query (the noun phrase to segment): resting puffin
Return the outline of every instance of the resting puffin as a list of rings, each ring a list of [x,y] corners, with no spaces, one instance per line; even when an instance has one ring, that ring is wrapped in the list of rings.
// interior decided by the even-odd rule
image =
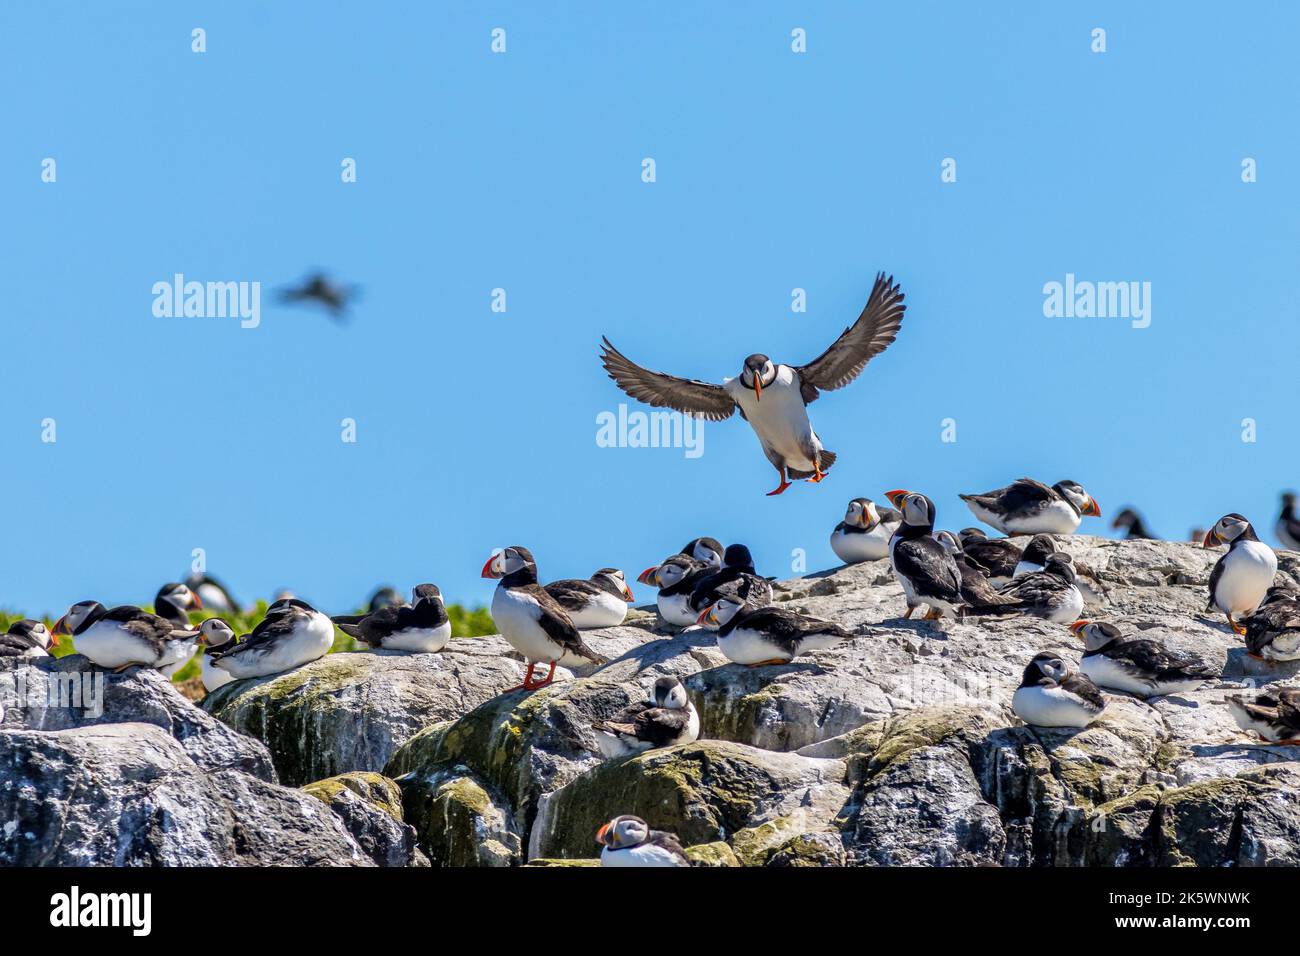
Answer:
[[[968,607],[984,609],[986,613],[992,613],[994,608],[1000,607],[1007,613],[1013,613],[1021,607],[1018,599],[1001,594],[994,588],[986,569],[965,552],[956,535],[946,530],[935,533],[935,537],[955,559],[961,576],[961,597]]]
[[[1105,709],[1105,698],[1088,677],[1071,672],[1059,656],[1052,653],[1039,653],[1032,660],[1024,672],[1021,684],[1014,693],[1012,702],[1013,712],[1028,724],[1041,727],[1085,727]]]
[[[1152,533],[1146,526],[1142,518],[1134,509],[1127,507],[1119,512],[1112,522],[1111,528],[1117,530],[1125,530],[1125,539],[1129,540],[1142,539],[1154,540],[1157,536]]]
[[[31,619],[21,619],[11,623],[6,633],[0,637],[0,658],[33,657],[48,657],[51,648],[57,644],[57,639],[46,627],[43,622]]]
[[[556,663],[568,652],[599,665],[607,660],[586,645],[568,614],[555,598],[539,585],[536,565],[530,550],[520,546],[510,546],[491,556],[483,566],[481,577],[499,579],[491,604],[491,616],[504,637],[527,661],[527,669],[523,683],[509,690],[535,690],[553,682]],[[532,675],[536,663],[550,663],[546,679],[533,683]]]
[[[1110,623],[1080,620],[1070,624],[1070,630],[1083,641],[1086,649],[1081,659],[1080,671],[1099,686],[1127,692],[1144,698],[1186,693],[1219,676],[1217,671],[1197,656],[1168,648],[1158,642],[1141,638],[1123,638],[1119,628]]]
[[[1289,491],[1282,494],[1282,509],[1275,527],[1276,536],[1285,549],[1294,550],[1300,550],[1300,518],[1296,513],[1297,496],[1295,492]]]
[[[1267,743],[1294,745],[1300,744],[1300,688],[1285,687],[1277,690],[1260,693],[1252,699],[1247,695],[1227,696],[1225,702],[1231,715],[1242,730],[1256,733]]]
[[[659,589],[656,601],[658,612],[665,622],[681,627],[688,627],[696,621],[697,613],[691,610],[689,602],[694,588],[706,577],[714,573],[715,569],[704,563],[684,554],[676,554],[664,560],[661,564],[648,568],[638,577],[638,581]]]
[[[701,579],[693,589],[688,603],[697,618],[700,613],[715,601],[720,588],[732,582],[743,582],[746,587],[749,602],[756,607],[762,607],[771,603],[773,593],[770,581],[757,574],[749,548],[742,544],[734,544],[727,547],[721,569]]]
[[[1259,606],[1273,582],[1277,569],[1277,558],[1272,549],[1259,540],[1250,522],[1240,514],[1230,513],[1219,520],[1204,537],[1203,547],[1209,548],[1228,543],[1229,549],[1214,566],[1209,581],[1209,600],[1206,610],[1211,612],[1215,607],[1224,612],[1233,631],[1245,635],[1246,629],[1233,617],[1250,614]]]
[[[987,569],[992,584],[999,586],[1011,581],[1024,549],[1007,538],[990,539],[982,530],[975,528],[966,528],[959,531],[959,542],[964,552],[981,566]]]
[[[602,867],[690,867],[690,862],[676,837],[668,832],[652,830],[643,819],[630,815],[622,815],[613,819],[599,828],[595,839],[603,847],[600,858]]]
[[[837,390],[853,381],[871,359],[893,343],[904,315],[903,293],[891,278],[880,273],[861,316],[823,353],[805,366],[792,366],[776,363],[761,353],[746,357],[739,375],[716,385],[655,372],[637,365],[620,353],[607,338],[603,339],[601,362],[608,374],[627,395],[653,406],[668,407],[712,421],[727,419],[738,409],[754,430],[768,460],[778,471],[780,483],[769,495],[781,494],[796,477],[819,483],[836,460],[836,454],[825,449],[809,422],[806,406],[817,399],[821,391]]]
[[[981,494],[960,494],[977,519],[1009,535],[1048,533],[1071,534],[1078,528],[1082,516],[1100,516],[1100,511],[1096,501],[1075,481],[1063,480],[1050,487],[1033,479],[1019,478],[1009,486]]]
[[[854,635],[838,624],[778,607],[755,607],[734,590],[734,586],[727,586],[714,602],[700,614],[699,623],[717,631],[718,649],[732,662],[752,667],[787,664],[805,652],[829,648]]]
[[[613,568],[601,568],[588,579],[566,579],[546,584],[545,589],[567,612],[575,627],[584,630],[616,626],[622,623],[626,617],[628,607],[635,599],[621,570]]]
[[[599,748],[606,758],[618,758],[654,749],[692,742],[698,739],[700,728],[699,716],[680,681],[672,677],[659,677],[653,687],[651,701],[632,704],[611,718],[593,723]]]
[[[904,592],[907,608],[904,619],[910,618],[914,610],[923,603],[928,607],[924,620],[937,620],[945,611],[955,615],[963,605],[961,593],[961,575],[955,559],[933,535],[935,508],[932,501],[924,495],[900,489],[887,492],[886,496],[901,513],[901,520],[890,541],[891,567]]]
[[[208,649],[201,659],[200,672],[202,682],[206,690],[210,693],[234,680],[230,673],[213,665],[214,653],[217,649],[239,639],[227,622],[220,618],[210,618],[199,624],[200,640]]]
[[[999,593],[1021,601],[1018,611],[1056,623],[1072,623],[1080,617],[1084,606],[1083,594],[1077,584],[1077,577],[1071,557],[1062,551],[1050,555],[1043,570],[1029,573],[1015,579]]]
[[[76,651],[100,667],[120,671],[136,665],[159,669],[169,676],[197,652],[198,632],[178,629],[171,621],[133,606],[121,606],[107,609],[97,601],[88,600],[72,605],[54,626],[52,634],[71,634]]]
[[[288,671],[320,658],[331,650],[334,640],[334,626],[328,617],[298,598],[283,598],[272,604],[265,617],[245,639],[209,654],[212,666],[225,671],[234,679],[268,676]]]
[[[1260,659],[1274,661],[1288,661],[1300,659],[1300,591],[1288,585],[1276,585],[1269,588],[1264,600],[1256,611],[1244,619],[1246,647],[1249,654]]]
[[[703,563],[714,569],[722,568],[724,548],[718,540],[710,537],[701,537],[692,540],[682,549],[680,553]]]
[[[1025,548],[1013,573],[1013,578],[1018,578],[1030,573],[1044,570],[1049,557],[1060,550],[1059,545],[1052,535],[1043,533],[1034,536]],[[1106,592],[1105,586],[1093,570],[1080,562],[1074,561],[1073,565],[1076,576],[1076,583],[1087,602],[1099,603],[1104,599]]]
[[[412,591],[412,604],[401,603],[384,605],[366,615],[337,616],[330,618],[344,633],[364,642],[372,648],[423,653],[433,653],[443,649],[451,638],[451,624],[444,606],[441,592],[434,584],[415,585]]]
[[[855,498],[848,503],[844,520],[835,526],[830,539],[832,550],[846,565],[888,557],[889,541],[901,518],[897,511],[888,507],[882,513],[869,498]]]

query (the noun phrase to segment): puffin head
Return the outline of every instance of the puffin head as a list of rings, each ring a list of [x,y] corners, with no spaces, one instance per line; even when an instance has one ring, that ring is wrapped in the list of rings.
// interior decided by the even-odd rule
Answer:
[[[880,521],[879,513],[875,504],[869,498],[855,498],[850,501],[847,506],[844,520],[847,525],[858,527],[868,531],[874,528]]]
[[[1044,571],[1062,578],[1073,585],[1077,581],[1077,576],[1072,557],[1067,553],[1057,551],[1047,556],[1044,566]]]
[[[1058,655],[1048,652],[1038,653],[1032,660],[1025,671],[1024,680],[1026,685],[1049,683],[1058,683],[1066,678],[1068,669],[1065,663]]]
[[[535,573],[536,567],[532,554],[527,548],[520,546],[509,546],[492,555],[483,566],[481,576],[485,578],[502,578],[515,573],[528,567],[532,567]]]
[[[716,599],[714,603],[704,609],[697,619],[697,623],[711,630],[715,630],[727,624],[744,606],[744,601],[738,594],[732,592],[723,594]]]
[[[644,843],[649,837],[650,828],[644,819],[631,815],[622,815],[613,819],[599,828],[596,835],[596,841],[612,850],[634,847]]]
[[[934,536],[945,549],[951,554],[956,554],[961,553],[962,547],[957,537],[951,531],[944,530],[936,532]]]
[[[660,677],[655,682],[653,689],[653,700],[657,707],[669,709],[681,709],[687,707],[688,699],[685,688],[678,679],[671,677]]]
[[[441,591],[436,585],[429,583],[415,585],[412,590],[412,605],[418,605],[421,601],[430,600],[441,602],[442,598]]]
[[[183,612],[187,612],[195,609],[202,609],[203,605],[198,595],[185,584],[172,582],[162,585],[155,597],[155,606],[165,600]]]
[[[767,356],[756,352],[745,359],[740,376],[742,385],[755,391],[756,400],[761,400],[761,392],[763,387],[769,386],[774,382],[777,372],[775,366]]]
[[[680,552],[714,568],[721,568],[723,558],[723,547],[718,540],[708,537],[701,537],[693,540]]]
[[[1078,482],[1070,480],[1062,480],[1053,485],[1053,489],[1067,499],[1081,515],[1090,516],[1100,516],[1101,512],[1097,503]]]
[[[635,600],[633,595],[626,583],[625,576],[622,570],[614,568],[603,568],[592,574],[592,580],[600,583],[604,583],[612,587],[626,602],[631,603]]]
[[[199,626],[199,642],[209,647],[220,647],[237,640],[235,633],[227,622],[219,618],[211,618],[202,622]]]
[[[661,590],[677,584],[689,574],[704,567],[702,563],[684,554],[677,554],[666,559],[662,564],[648,568],[638,576],[638,581]]]
[[[31,619],[24,619],[13,622],[8,629],[8,634],[29,639],[46,651],[57,644],[57,638],[53,635],[42,621]]]
[[[1230,513],[1219,519],[1206,535],[1202,543],[1204,548],[1209,548],[1224,544],[1230,544],[1251,528],[1250,523],[1245,517],[1236,513]]]
[[[74,633],[88,617],[104,608],[99,602],[91,600],[85,600],[72,605],[65,614],[56,623],[52,630],[52,635],[70,634]]]
[[[1081,619],[1069,625],[1071,632],[1083,641],[1088,651],[1095,651],[1121,636],[1119,628],[1108,622],[1092,621]]]
[[[901,489],[886,492],[886,496],[902,516],[902,523],[910,527],[919,528],[933,527],[935,516],[935,508],[933,502],[925,495]]]

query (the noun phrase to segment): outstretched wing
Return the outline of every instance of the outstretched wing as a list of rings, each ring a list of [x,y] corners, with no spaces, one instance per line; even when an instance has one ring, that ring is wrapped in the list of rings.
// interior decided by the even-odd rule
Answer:
[[[905,311],[904,295],[891,277],[878,273],[869,300],[856,322],[844,331],[834,343],[818,357],[804,366],[797,367],[805,403],[813,402],[821,391],[842,388],[856,378],[871,358],[880,353],[895,340]]]
[[[730,417],[736,409],[736,403],[721,386],[651,371],[637,365],[617,350],[607,338],[602,337],[601,364],[618,386],[630,396],[651,406],[672,408],[683,413],[696,415],[711,421],[719,421]]]

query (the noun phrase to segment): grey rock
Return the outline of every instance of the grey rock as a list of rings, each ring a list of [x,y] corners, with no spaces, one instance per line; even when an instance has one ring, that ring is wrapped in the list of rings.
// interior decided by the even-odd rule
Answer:
[[[400,789],[393,781],[379,774],[364,772],[354,772],[309,784],[301,789],[329,807],[342,822],[364,853],[381,867],[429,866],[429,859],[417,848],[417,836],[415,828],[405,823]]]

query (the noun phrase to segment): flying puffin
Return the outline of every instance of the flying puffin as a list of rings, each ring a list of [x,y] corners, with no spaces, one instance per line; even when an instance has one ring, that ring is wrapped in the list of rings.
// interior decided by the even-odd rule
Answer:
[[[1080,620],[1070,624],[1070,630],[1083,641],[1086,649],[1081,659],[1080,671],[1099,686],[1131,693],[1144,698],[1186,693],[1219,676],[1217,671],[1197,656],[1168,648],[1158,642],[1141,638],[1123,638],[1119,628],[1107,622]]]
[[[76,651],[100,667],[120,671],[132,666],[140,665],[158,669],[169,676],[193,656],[198,646],[198,632],[177,627],[166,619],[133,606],[121,606],[107,609],[97,601],[89,600],[72,605],[51,631],[54,635],[71,634]]]
[[[679,553],[693,558],[715,569],[722,568],[724,548],[718,540],[710,537],[702,537],[691,540]]]
[[[1249,654],[1260,659],[1272,661],[1288,661],[1300,659],[1300,590],[1286,585],[1276,585],[1269,588],[1264,600],[1257,610],[1244,619],[1246,647]]]
[[[228,623],[220,618],[210,618],[199,624],[200,640],[208,649],[201,659],[200,668],[201,679],[205,689],[210,693],[234,680],[230,673],[213,665],[214,652],[219,648],[239,639]]]
[[[384,605],[370,613],[362,615],[336,616],[330,619],[346,634],[362,641],[373,648],[428,653],[441,651],[451,638],[451,624],[444,606],[440,590],[434,584],[419,584],[412,589],[412,604],[401,603]]]
[[[1261,693],[1250,699],[1248,695],[1226,696],[1225,702],[1231,715],[1242,730],[1256,733],[1267,743],[1293,745],[1300,744],[1300,688],[1285,687],[1274,691]]]
[[[958,537],[963,551],[973,560],[988,571],[991,583],[998,586],[1011,581],[1024,549],[1007,538],[990,539],[980,528],[967,528],[960,531]]]
[[[1204,537],[1203,547],[1209,548],[1228,543],[1229,549],[1214,566],[1209,581],[1209,600],[1206,610],[1211,612],[1215,607],[1224,612],[1233,631],[1244,636],[1246,629],[1233,618],[1252,613],[1261,603],[1276,574],[1277,558],[1273,550],[1259,540],[1250,522],[1240,514],[1230,513],[1219,520]]]
[[[692,742],[698,739],[700,728],[699,716],[680,681],[672,677],[660,677],[654,683],[651,701],[632,704],[611,718],[593,723],[599,748],[606,758],[618,758],[654,749]]]
[[[808,651],[826,649],[852,637],[852,633],[837,624],[780,607],[756,607],[745,601],[743,584],[738,595],[730,585],[724,588],[716,601],[701,613],[699,623],[717,631],[718,649],[732,662],[752,667],[786,664]]]
[[[650,829],[645,820],[635,816],[622,814],[599,828],[596,835],[597,842],[603,846],[600,858],[602,867],[690,867],[690,862],[676,837],[670,833]]]
[[[696,616],[714,602],[720,588],[732,582],[745,582],[749,602],[756,607],[762,607],[771,603],[773,593],[770,581],[757,574],[749,548],[742,544],[734,544],[727,547],[723,557],[723,568],[704,577],[695,585],[689,600],[689,606]]]
[[[981,494],[960,494],[977,519],[1009,535],[1048,533],[1071,534],[1078,528],[1082,516],[1100,516],[1100,511],[1096,501],[1075,481],[1063,480],[1050,487],[1033,479],[1019,478],[1009,486]]]
[[[241,606],[224,584],[211,575],[196,572],[188,577],[184,583],[201,601],[201,607],[217,612],[236,613],[241,612]]]
[[[853,498],[848,504],[844,518],[834,529],[830,538],[831,549],[846,565],[888,557],[889,541],[902,518],[893,508],[885,508],[883,514],[869,498]]]
[[[1042,533],[1035,535],[1024,549],[1013,573],[1013,579],[1035,572],[1044,570],[1049,557],[1061,549],[1051,534]],[[1098,603],[1104,599],[1107,589],[1093,569],[1075,560],[1073,564],[1076,576],[1076,583],[1087,602]]]
[[[588,579],[566,579],[546,584],[545,589],[567,612],[575,627],[584,630],[616,626],[622,623],[626,617],[628,607],[635,599],[621,570],[613,568],[601,568]]]
[[[23,657],[48,657],[51,648],[57,644],[57,639],[46,627],[43,622],[31,619],[23,619],[12,622],[4,635],[0,635],[0,657],[6,658]]]
[[[697,584],[716,570],[710,566],[683,553],[670,556],[658,565],[648,568],[638,577],[638,581],[659,589],[656,601],[658,612],[665,622],[681,627],[687,627],[695,623],[697,614],[691,610],[689,603],[692,592]]]
[[[955,558],[961,578],[961,596],[964,603],[970,607],[987,609],[990,614],[993,608],[1000,606],[1007,613],[1014,613],[1022,605],[1018,599],[1000,594],[992,584],[987,569],[965,552],[956,535],[946,530],[935,533],[935,538]]]
[[[268,676],[285,672],[320,658],[331,650],[334,640],[334,625],[327,616],[298,598],[283,598],[272,604],[265,617],[245,639],[210,653],[211,666],[225,671],[234,679]]]
[[[1051,653],[1038,653],[1026,668],[1020,685],[1013,695],[1012,706],[1014,713],[1028,724],[1041,727],[1085,727],[1105,709],[1105,699],[1094,683],[1087,677],[1070,671],[1058,655]]]
[[[669,407],[713,422],[728,418],[738,409],[755,432],[767,458],[778,471],[780,483],[769,495],[781,494],[798,477],[819,483],[836,460],[835,454],[823,448],[808,419],[806,407],[824,391],[838,389],[853,381],[872,358],[893,343],[905,314],[904,297],[899,287],[881,273],[859,318],[821,355],[803,367],[775,363],[765,355],[756,353],[745,359],[740,374],[717,385],[647,370],[622,355],[607,338],[603,339],[601,362],[609,375],[627,395],[655,407]]]
[[[325,308],[335,322],[346,318],[349,303],[359,292],[359,287],[336,282],[323,273],[317,272],[309,277],[297,287],[291,287],[280,290],[279,298],[284,303],[313,302]]]
[[[556,663],[568,652],[591,662],[603,665],[607,660],[586,645],[568,614],[556,599],[539,585],[536,565],[530,550],[520,546],[510,546],[491,556],[482,568],[482,577],[499,579],[491,604],[491,616],[504,637],[527,661],[527,671],[522,684],[509,690],[535,690],[553,682]],[[536,663],[550,663],[546,679],[533,683],[532,676]]]
[[[1111,529],[1124,529],[1126,540],[1145,539],[1153,540],[1157,537],[1147,528],[1142,518],[1137,511],[1126,506],[1116,516],[1111,524]]]
[[[1021,601],[1018,611],[1056,623],[1072,623],[1080,617],[1084,606],[1083,594],[1077,583],[1077,577],[1071,556],[1063,552],[1056,552],[1048,557],[1043,570],[1029,573],[1015,579],[1001,590],[1001,594]]]
[[[1275,527],[1276,536],[1285,549],[1294,550],[1300,550],[1300,517],[1296,513],[1297,496],[1295,492],[1289,491],[1282,494],[1282,509]]]
[[[936,620],[946,612],[956,615],[963,604],[961,593],[961,574],[954,557],[933,535],[935,508],[932,501],[924,495],[900,489],[887,492],[886,496],[900,512],[901,520],[890,541],[891,567],[904,592],[907,608],[904,619],[910,618],[914,610],[923,603],[928,606],[924,620]]]

